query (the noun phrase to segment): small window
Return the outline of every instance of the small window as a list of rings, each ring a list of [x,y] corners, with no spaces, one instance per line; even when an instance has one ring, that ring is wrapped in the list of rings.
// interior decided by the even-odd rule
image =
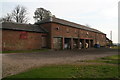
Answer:
[[[57,27],[56,30],[59,30],[59,27]]]
[[[69,33],[69,29],[67,27],[67,33]]]
[[[87,32],[86,34],[88,35],[90,33]]]

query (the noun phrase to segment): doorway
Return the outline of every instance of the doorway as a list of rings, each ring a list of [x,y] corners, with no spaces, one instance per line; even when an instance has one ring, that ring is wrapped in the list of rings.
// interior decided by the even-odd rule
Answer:
[[[62,38],[53,38],[53,48],[56,49],[62,49]]]
[[[71,39],[69,38],[65,38],[64,41],[64,49],[71,49]]]

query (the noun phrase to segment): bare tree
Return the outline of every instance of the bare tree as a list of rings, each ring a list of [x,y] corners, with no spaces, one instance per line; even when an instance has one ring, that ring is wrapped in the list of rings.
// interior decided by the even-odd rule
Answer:
[[[27,9],[25,7],[21,6],[17,5],[19,6],[16,6],[12,13],[13,20],[18,23],[27,23],[28,20],[27,15]]]
[[[12,15],[8,13],[7,14],[7,15],[2,18],[0,18],[0,22],[13,22],[12,17]]]
[[[51,16],[52,16],[51,12],[43,8],[37,8],[34,13],[34,16],[33,17],[36,21],[37,22],[41,21]]]

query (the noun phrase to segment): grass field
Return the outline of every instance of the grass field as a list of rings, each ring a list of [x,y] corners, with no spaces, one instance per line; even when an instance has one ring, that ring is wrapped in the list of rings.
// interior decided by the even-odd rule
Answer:
[[[29,71],[23,73],[17,74],[19,75],[14,75],[7,78],[118,78],[118,68],[117,66],[101,65],[83,65],[79,66],[73,65],[63,65],[61,66],[55,66],[43,67],[35,69],[33,69]]]
[[[101,58],[94,60],[87,60],[83,62],[90,62],[103,63],[116,64],[120,64],[120,55],[112,55],[114,56],[110,56]]]
[[[115,49],[120,49],[120,46],[113,46],[110,48]]]
[[[99,64],[83,65],[60,65],[46,66],[34,69],[32,69],[26,72],[23,72],[19,74],[13,75],[3,79],[4,80],[19,78],[77,78],[75,79],[79,78],[79,80],[85,79],[88,80],[90,78],[94,78],[94,80],[98,80],[99,77],[100,80],[106,78],[112,78],[110,79],[104,79],[107,80],[111,80],[111,79],[115,80],[119,80],[120,78],[120,76],[118,70],[118,65],[116,65],[120,62],[118,62],[120,55],[118,56],[119,55],[115,55],[113,56],[104,57],[93,61],[92,60],[90,61],[90,60],[87,62],[94,62],[96,61],[98,64],[99,62],[102,63],[100,62],[105,63],[109,63],[107,64],[101,64],[97,65]],[[105,62],[108,60],[110,60],[110,62]],[[114,64],[112,65],[107,65],[109,64]],[[115,60],[117,61],[114,61]]]

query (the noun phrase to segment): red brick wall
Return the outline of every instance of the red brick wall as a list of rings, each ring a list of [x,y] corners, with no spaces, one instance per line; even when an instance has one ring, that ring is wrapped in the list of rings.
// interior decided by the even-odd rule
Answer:
[[[78,29],[76,28],[71,27],[58,24],[54,23],[52,23],[52,36],[55,36],[53,37],[57,36],[64,37],[62,36],[67,37],[71,37],[69,38],[74,37],[78,37]],[[56,29],[59,28],[59,30]],[[75,31],[76,29],[76,33]]]
[[[104,34],[102,34],[94,32],[81,29],[77,28],[75,28],[68,26],[63,25],[55,23],[47,23],[40,25],[42,26],[48,30],[49,32],[49,37],[48,41],[49,39],[48,43],[50,48],[53,48],[52,43],[53,45],[53,37],[58,37],[73,38],[89,38],[93,39],[93,43],[95,44],[99,42],[100,45],[102,46],[106,45],[106,40],[105,42],[106,38],[106,35]],[[70,32],[67,32],[67,28],[69,31]],[[87,34],[88,32],[88,36]]]
[[[2,49],[5,50],[28,50],[37,49],[41,49],[42,40],[41,37],[43,34],[41,33],[30,32],[26,32],[27,37],[25,38],[21,38],[20,36],[23,31],[17,31],[7,30],[3,30],[2,33]]]
[[[97,37],[96,35],[98,43],[102,46],[106,45],[106,35],[98,34],[97,33]]]
[[[53,37],[58,37],[56,36],[60,37],[58,36],[63,37],[77,38],[76,37],[82,38],[86,38],[93,39],[94,40],[94,44],[96,44],[98,42],[100,42],[98,43],[102,45],[102,46],[106,44],[105,41],[106,43],[105,39],[106,41],[106,35],[104,34],[102,34],[94,32],[81,29],[75,28],[68,26],[58,24],[54,23],[52,23],[52,33],[51,33]],[[67,29],[69,29],[69,32],[67,32]],[[59,28],[59,30],[56,29]]]
[[[80,30],[80,36],[83,37],[88,38],[92,38],[94,40],[94,44],[98,43],[99,44],[102,46],[105,46],[106,44],[106,34],[103,34],[90,31],[82,30]],[[88,31],[88,35],[86,34]]]
[[[48,31],[47,40],[47,44],[48,48],[50,48],[51,50],[52,44],[51,46],[52,42],[51,31],[51,23],[47,23],[45,24],[44,24],[39,25]]]

